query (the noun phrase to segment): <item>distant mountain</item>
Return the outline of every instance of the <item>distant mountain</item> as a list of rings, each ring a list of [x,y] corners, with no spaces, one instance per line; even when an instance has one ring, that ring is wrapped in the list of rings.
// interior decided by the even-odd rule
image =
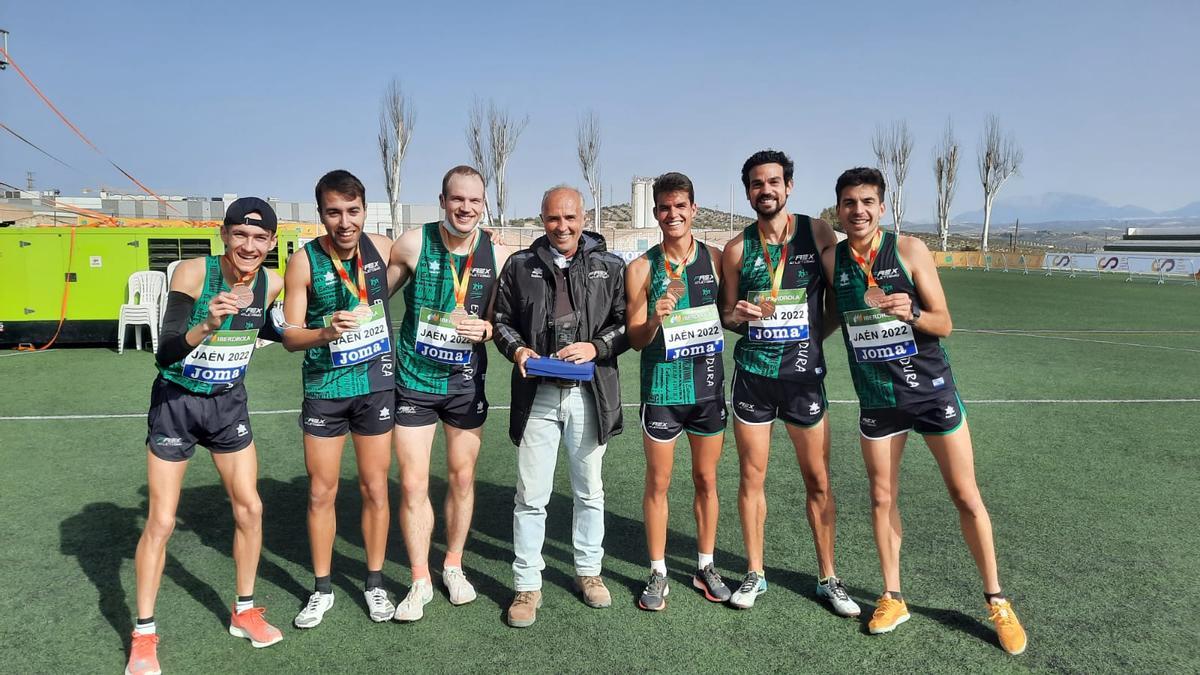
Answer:
[[[1200,201],[1196,201],[1177,209],[1161,212],[1159,215],[1166,217],[1200,217]]]
[[[1025,223],[1135,219],[1156,217],[1161,214],[1135,205],[1113,206],[1095,197],[1066,193],[1045,193],[1041,195],[998,199],[993,207],[992,223],[1010,223],[1017,219]],[[972,211],[958,214],[952,219],[957,223],[983,223],[983,209]],[[1200,201],[1185,208],[1195,207],[1200,216]]]

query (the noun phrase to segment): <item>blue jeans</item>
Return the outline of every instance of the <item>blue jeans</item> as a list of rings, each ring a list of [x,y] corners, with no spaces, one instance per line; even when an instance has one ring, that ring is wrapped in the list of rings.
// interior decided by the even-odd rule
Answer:
[[[542,383],[538,388],[518,451],[518,475],[513,522],[515,590],[520,591],[539,590],[542,585],[541,572],[545,567],[542,551],[545,537],[546,508],[551,496],[560,440],[566,448],[573,499],[573,542],[575,570],[580,577],[600,575],[604,529],[604,496],[601,470],[606,444],[598,444],[595,398],[585,386],[563,389],[552,383]]]

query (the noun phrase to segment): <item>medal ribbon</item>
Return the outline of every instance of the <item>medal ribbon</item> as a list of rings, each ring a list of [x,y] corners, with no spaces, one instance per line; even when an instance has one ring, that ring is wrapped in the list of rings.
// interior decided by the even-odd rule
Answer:
[[[448,256],[452,270],[452,278],[456,309],[463,309],[469,284],[469,278],[473,263],[474,256],[478,246],[478,229],[472,234],[472,243],[461,276],[454,261],[454,256],[447,247]]]
[[[681,280],[686,286],[686,282],[683,278],[687,263],[691,258],[695,251],[695,239],[693,235],[688,251],[678,266],[673,270],[665,246],[663,250],[663,264],[665,272],[669,280]]]
[[[781,286],[786,260],[785,250],[789,239],[788,232],[791,228],[792,218],[789,214],[784,236],[779,263],[773,267],[767,243],[763,235],[761,225],[758,230],[759,239],[771,284],[771,301],[777,300]]]
[[[331,238],[327,235],[322,240],[322,247],[329,256],[338,275],[345,287],[358,298],[360,304],[369,305],[361,253],[361,246],[356,245],[354,257],[356,261],[356,283],[352,282],[340,258],[333,249]]]
[[[872,268],[880,247],[882,236],[882,232],[877,230],[873,240],[867,257],[860,256],[851,246],[850,250],[855,261],[863,272],[867,279],[869,288],[877,287],[877,283],[873,275]]]
[[[258,267],[244,275],[239,274],[232,260],[232,252],[228,250],[224,256],[232,272],[237,276],[238,280],[232,286],[243,285],[249,285],[249,282],[257,275]]]

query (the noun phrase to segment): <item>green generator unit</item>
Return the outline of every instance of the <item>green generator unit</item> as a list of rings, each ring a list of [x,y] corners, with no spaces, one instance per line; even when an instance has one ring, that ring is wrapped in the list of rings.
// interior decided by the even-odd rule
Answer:
[[[56,227],[0,228],[0,346],[44,345],[58,330],[65,295],[67,300],[64,323],[54,344],[116,344],[119,308],[127,299],[127,280],[133,272],[149,270],[165,272],[172,261],[225,252],[217,227]],[[277,247],[269,253],[264,266],[282,273],[286,259],[300,247],[300,228],[279,226]]]

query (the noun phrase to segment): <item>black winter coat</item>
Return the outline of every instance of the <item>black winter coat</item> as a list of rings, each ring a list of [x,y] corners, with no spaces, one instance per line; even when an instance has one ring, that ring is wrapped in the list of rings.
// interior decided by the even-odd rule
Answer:
[[[603,236],[584,230],[579,241],[578,251],[566,269],[567,282],[577,310],[580,314],[580,341],[591,341],[596,349],[594,380],[584,383],[595,396],[599,443],[605,443],[622,430],[622,414],[617,364],[617,357],[628,348],[625,323],[624,261],[607,250]],[[554,253],[546,236],[541,236],[528,248],[511,255],[506,262],[500,276],[494,314],[495,342],[500,352],[512,362],[519,347],[528,347],[544,357],[555,352],[550,325],[555,295]],[[510,440],[516,445],[520,444],[540,378],[522,378],[518,369],[513,368],[511,384]]]

